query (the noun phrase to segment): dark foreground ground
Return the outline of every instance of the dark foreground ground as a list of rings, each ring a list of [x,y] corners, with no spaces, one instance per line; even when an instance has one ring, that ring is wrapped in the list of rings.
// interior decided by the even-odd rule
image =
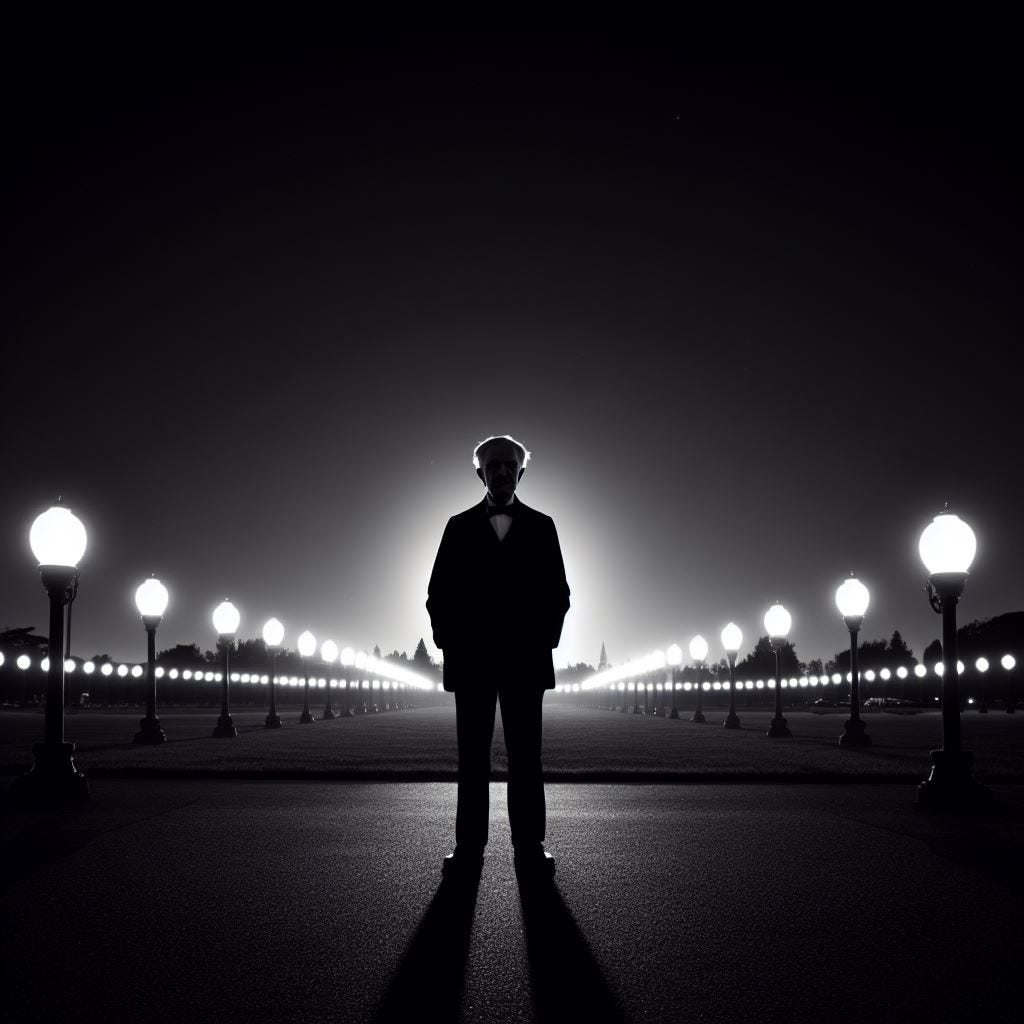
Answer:
[[[23,812],[6,807],[2,816],[2,1012],[4,1021],[571,1021],[1017,1021],[1024,844],[1024,787],[997,786],[998,809],[982,817],[928,814],[916,808],[913,785],[548,785],[549,847],[559,859],[554,885],[520,888],[512,871],[503,784],[492,785],[491,843],[479,889],[442,886],[438,866],[451,841],[456,787],[447,783],[354,783],[97,779],[91,804],[78,810]]]

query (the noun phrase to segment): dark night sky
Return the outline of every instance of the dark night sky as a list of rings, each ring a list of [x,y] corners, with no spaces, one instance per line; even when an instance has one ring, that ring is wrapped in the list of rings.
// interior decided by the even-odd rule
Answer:
[[[916,537],[946,499],[975,527],[980,548],[961,609],[962,622],[1022,608],[1017,352],[1021,327],[1020,66],[1000,25],[809,37],[703,36],[664,26],[533,31],[367,30],[191,34],[164,26],[87,25],[58,39],[36,25],[8,38],[2,327],[5,347],[0,625],[45,625],[45,602],[26,537],[32,518],[61,494],[90,531],[75,614],[74,653],[141,659],[145,640],[131,600],[136,584],[154,571],[172,591],[158,646],[214,639],[208,613],[226,595],[240,607],[246,637],[276,613],[292,646],[301,629],[358,646],[411,650],[430,629],[422,601],[444,520],[481,497],[470,449],[489,432],[513,432],[535,453],[519,496],[556,518],[574,601],[555,662],[596,661],[602,640],[613,662],[702,632],[712,644],[729,618],[753,641],[766,606],[779,599],[794,613],[793,639],[802,658],[831,655],[846,639],[831,595],[852,568],[873,590],[864,639],[902,631],[918,655],[939,627],[924,598]]]

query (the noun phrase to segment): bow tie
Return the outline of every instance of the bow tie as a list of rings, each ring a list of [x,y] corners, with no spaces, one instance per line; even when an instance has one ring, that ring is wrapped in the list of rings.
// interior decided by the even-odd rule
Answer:
[[[487,508],[487,513],[489,518],[497,515],[503,515],[514,516],[514,511],[515,505],[512,503],[506,506],[488,505]]]

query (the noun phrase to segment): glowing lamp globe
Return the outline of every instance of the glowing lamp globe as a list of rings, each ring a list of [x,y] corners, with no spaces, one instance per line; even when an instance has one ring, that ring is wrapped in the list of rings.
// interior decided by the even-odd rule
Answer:
[[[306,630],[298,637],[298,647],[300,655],[304,657],[309,657],[313,655],[316,649],[316,641],[314,636],[310,631]]]
[[[366,666],[367,656],[365,651],[361,650],[355,654],[354,663],[355,667],[361,670]]]
[[[79,519],[67,509],[61,506],[53,506],[35,519],[30,530],[29,543],[35,557],[40,565],[49,565],[75,567],[85,552],[87,541],[85,528]]]
[[[322,660],[328,664],[330,664],[337,660],[339,653],[338,645],[332,640],[328,639],[321,646],[320,652]]]
[[[86,661],[83,665],[83,670],[85,674],[90,675],[94,673],[96,668],[95,663],[91,661]]]
[[[734,623],[730,621],[723,629],[721,633],[721,642],[724,649],[730,654],[736,654],[740,648],[742,641],[742,630]]]
[[[698,662],[702,661],[706,658],[708,651],[708,646],[706,640],[699,634],[689,642],[689,651],[691,659]]]
[[[114,669],[112,664],[106,661],[101,667],[101,674],[105,676],[109,676],[113,673]]]
[[[660,670],[664,668],[666,663],[666,657],[664,652],[660,650],[654,650],[650,656],[649,663],[652,670]]]
[[[840,585],[836,592],[835,598],[837,607],[844,618],[860,618],[864,616],[869,604],[869,592],[866,586],[857,579],[852,576]]]
[[[342,665],[347,667],[353,665],[355,658],[355,653],[352,647],[344,647],[340,654],[340,661]]]
[[[272,617],[264,624],[262,633],[264,641],[267,647],[272,648],[280,647],[284,637],[284,626],[276,617]]]
[[[922,664],[919,664],[914,667],[914,673],[917,678],[923,678],[927,675],[927,670],[926,666]]]
[[[919,542],[919,554],[930,574],[949,573],[967,573],[975,555],[976,549],[976,538],[970,526],[954,514],[947,511],[935,517],[922,533]]]
[[[150,577],[139,586],[135,593],[135,600],[136,606],[141,616],[158,618],[162,617],[168,604],[169,596],[166,588],[156,577]]]
[[[982,673],[986,672],[989,667],[989,663],[986,657],[979,657],[976,661],[975,665],[977,670]]]
[[[682,651],[678,644],[671,644],[666,651],[666,660],[668,665],[672,667],[676,667],[680,665],[682,660]]]
[[[898,678],[902,680],[908,678],[908,671],[906,666],[900,666],[897,670],[897,674]]]
[[[237,631],[240,621],[240,614],[233,604],[226,600],[215,608],[212,617],[214,628],[219,636],[231,636]]]
[[[1007,654],[1001,657],[1001,664],[1004,670],[1010,671],[1016,666],[1016,660],[1012,654]]]
[[[22,654],[17,658],[16,663],[17,667],[21,670],[27,670],[31,664],[31,660],[28,655]]]
[[[774,604],[766,613],[764,617],[764,625],[770,637],[776,637],[783,638],[787,636],[791,627],[792,621],[790,613],[780,604]]]

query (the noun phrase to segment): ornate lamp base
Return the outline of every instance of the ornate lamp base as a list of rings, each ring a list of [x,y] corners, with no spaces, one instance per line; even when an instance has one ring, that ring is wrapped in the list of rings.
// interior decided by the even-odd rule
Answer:
[[[309,724],[315,722],[314,716],[307,710],[303,710],[300,716],[300,724]]]
[[[667,718],[674,720],[678,720],[680,716],[677,708],[672,708]]]
[[[166,741],[166,737],[159,724],[159,718],[155,717],[151,718],[145,717],[139,721],[140,731],[134,735],[134,742],[137,744],[159,744]]]
[[[279,715],[274,713],[272,714],[268,714],[265,719],[265,728],[270,729],[283,728],[283,723]]]
[[[772,738],[788,738],[792,735],[789,729],[785,717],[777,716],[772,719],[766,735]]]
[[[237,730],[234,725],[230,714],[221,714],[219,717],[212,735],[215,737],[233,737],[237,736]]]
[[[839,739],[839,745],[844,747],[871,746],[871,741],[866,732],[864,720],[851,718],[844,723],[844,731]]]
[[[965,810],[982,809],[990,805],[993,799],[993,792],[975,779],[972,772],[973,754],[968,752],[951,753],[935,749],[931,752],[932,766],[928,779],[918,786],[918,804],[929,809],[960,809]]]
[[[74,744],[67,742],[56,744],[41,741],[33,744],[33,765],[29,772],[15,778],[12,787],[12,793],[16,799],[28,802],[70,802],[88,799],[89,793],[86,777],[75,769],[73,760]]]
[[[322,716],[323,720],[332,720],[337,717],[333,711],[328,707],[324,712]]]
[[[702,711],[695,711],[691,717],[689,721],[703,724],[707,721]]]
[[[739,729],[741,726],[738,716],[734,713],[730,712],[727,716],[723,723],[723,727],[729,729]]]

